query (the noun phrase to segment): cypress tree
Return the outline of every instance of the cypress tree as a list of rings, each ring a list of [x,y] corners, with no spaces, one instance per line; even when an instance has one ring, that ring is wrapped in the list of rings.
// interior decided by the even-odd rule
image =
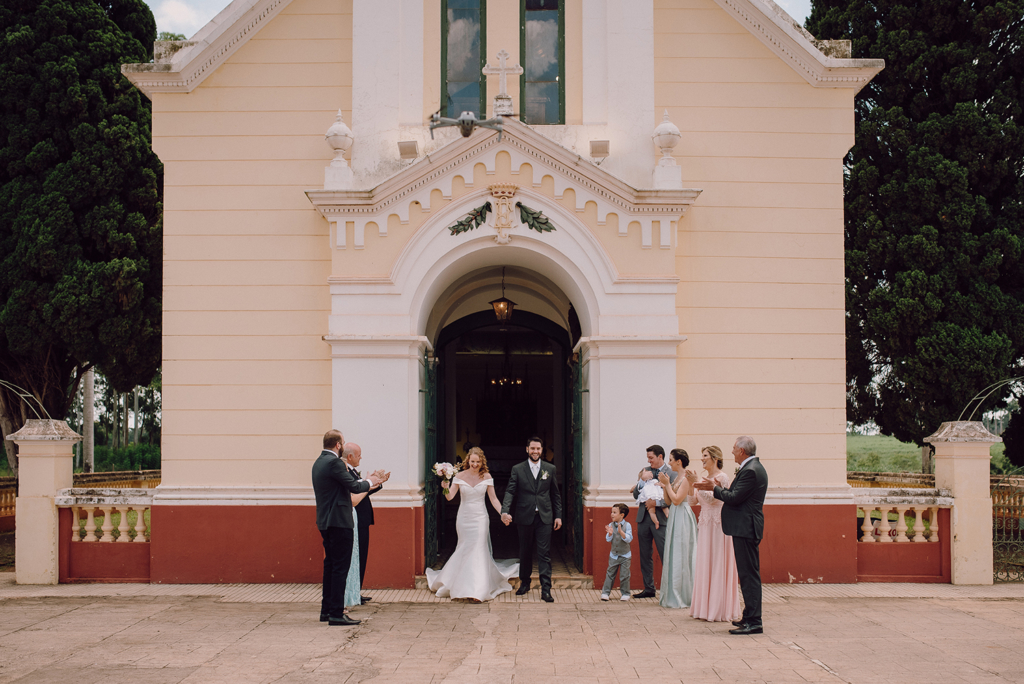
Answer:
[[[28,390],[54,419],[64,419],[84,370],[96,365],[119,391],[130,391],[136,384],[148,384],[160,362],[162,251],[160,192],[163,168],[150,147],[150,105],[120,72],[121,63],[150,61],[156,32],[152,13],[141,0],[3,0],[0,11],[0,378]],[[7,435],[34,415],[19,397],[7,390],[0,390],[0,429]]]
[[[856,141],[846,161],[845,214],[848,419],[858,424],[872,419],[885,434],[918,443],[942,422],[956,419],[971,397],[991,383],[1020,374],[1024,349],[1024,181],[1024,131],[1021,126],[1024,97],[1024,0],[925,0],[908,4],[897,0],[814,0],[806,28],[819,39],[852,39],[853,57],[884,58],[887,67],[857,95],[855,105]],[[1001,398],[996,396],[984,408],[992,408]]]

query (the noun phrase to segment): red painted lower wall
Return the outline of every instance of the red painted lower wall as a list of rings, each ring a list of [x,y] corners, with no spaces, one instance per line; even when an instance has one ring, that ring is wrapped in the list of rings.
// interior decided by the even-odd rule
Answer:
[[[856,548],[857,510],[851,505],[770,505],[764,507],[765,533],[760,547],[761,575],[764,583],[855,583],[858,577]],[[602,588],[607,569],[610,543],[606,541],[604,527],[610,520],[609,509],[588,507],[586,511],[585,529],[590,548],[585,550],[585,565],[590,565],[595,588]],[[629,519],[634,529],[634,541],[632,545],[631,590],[638,591],[642,588],[638,541],[636,537],[636,508],[631,508]],[[661,561],[654,551],[654,582],[660,588]],[[699,519],[700,507],[694,507],[694,511]]]
[[[58,543],[58,578],[60,583],[83,583],[128,582],[149,583],[151,572],[151,544],[144,542],[71,542],[71,509],[61,508],[58,515],[59,527],[62,533]]]
[[[315,525],[315,506],[154,506],[151,510],[151,523],[153,531],[151,577],[153,583],[319,583],[322,578],[324,556],[321,536]],[[375,508],[375,525],[370,527],[370,547],[366,581],[367,588],[413,588],[418,566],[423,565],[422,553],[417,554],[417,537],[422,550],[422,520],[417,524],[415,508]]]
[[[60,582],[93,581],[148,581],[159,583],[317,583],[322,579],[322,540],[315,526],[314,506],[153,506],[151,513],[153,535],[151,543],[73,543],[69,535],[60,535]],[[765,536],[761,546],[762,579],[767,583],[848,583],[870,581],[950,582],[950,541],[944,534],[938,544],[861,544],[856,541],[858,523],[853,505],[818,506],[770,505],[765,507]],[[367,589],[414,587],[415,576],[424,573],[424,527],[423,508],[375,508],[376,524],[370,528],[370,550],[366,582]],[[584,573],[592,575],[596,589],[603,585],[610,547],[603,529],[610,519],[608,508],[586,507],[584,521]],[[638,541],[634,539],[631,590],[642,589]],[[70,511],[61,509],[60,530],[70,529]],[[942,510],[939,530],[950,530],[949,510]],[[660,587],[661,563],[655,552],[655,584]],[[635,507],[628,516],[635,528]]]
[[[948,533],[950,529],[950,509],[939,509],[940,538],[937,543],[919,542],[857,543],[857,569],[859,582],[951,583],[951,545]]]

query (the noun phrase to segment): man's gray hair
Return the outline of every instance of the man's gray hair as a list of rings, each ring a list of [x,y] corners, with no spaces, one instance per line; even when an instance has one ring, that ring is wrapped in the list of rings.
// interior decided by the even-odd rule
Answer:
[[[354,454],[357,447],[351,446],[346,445],[343,449],[341,453],[342,458],[347,460],[350,456]]]
[[[752,437],[746,436],[739,436],[736,441],[736,446],[744,451],[748,457],[752,457],[756,455],[756,444]]]

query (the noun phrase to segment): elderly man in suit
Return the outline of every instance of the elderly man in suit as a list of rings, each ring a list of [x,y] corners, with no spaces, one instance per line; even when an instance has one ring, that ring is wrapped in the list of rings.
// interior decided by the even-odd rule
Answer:
[[[654,510],[660,526],[656,527],[645,505],[639,505],[637,513],[637,536],[640,548],[641,571],[644,585],[643,590],[632,598],[649,598],[657,596],[654,581],[653,547],[657,548],[658,555],[664,563],[664,549],[667,520],[666,507],[659,507]],[[638,481],[631,491],[634,499],[638,498],[645,484],[652,479],[656,480],[663,472],[673,483],[677,475],[665,462],[665,452],[662,446],[655,444],[647,448],[648,465],[639,472]]]
[[[529,591],[531,584],[534,550],[538,558],[538,568],[542,600],[553,603],[550,554],[550,542],[553,530],[558,530],[561,526],[562,505],[555,477],[555,466],[542,460],[543,440],[535,436],[528,439],[527,448],[528,460],[513,467],[502,504],[501,520],[507,526],[514,520],[510,512],[515,505],[514,518],[518,529],[520,561],[520,586],[515,594],[522,595]]]
[[[722,518],[723,533],[732,537],[744,607],[741,620],[733,622],[735,629],[730,630],[730,634],[763,634],[762,611],[762,587],[759,566],[759,546],[764,529],[763,504],[768,486],[767,474],[756,455],[756,444],[750,436],[741,436],[736,441],[732,451],[735,461],[741,465],[729,488],[723,488],[712,481],[705,479],[694,484],[695,488],[714,492],[714,497],[723,501]]]
[[[344,597],[347,576],[350,568],[354,537],[351,494],[365,492],[380,483],[380,479],[372,474],[365,480],[361,480],[352,475],[340,456],[344,437],[340,431],[332,430],[324,435],[322,452],[312,466],[312,481],[316,502],[316,525],[322,536],[325,553],[320,620],[332,626],[349,626],[359,624],[358,620],[352,619],[344,614]]]
[[[369,527],[374,524],[373,507],[369,497],[382,489],[384,483],[389,479],[390,473],[380,469],[372,473],[380,479],[380,484],[372,487],[368,490],[367,495],[355,506],[356,522],[358,528],[359,564],[360,587],[364,587],[369,545]],[[361,462],[361,447],[353,442],[346,442],[343,447],[341,455],[354,478],[361,479],[361,475],[357,469]],[[370,601],[370,597],[361,596],[361,603],[365,604]]]

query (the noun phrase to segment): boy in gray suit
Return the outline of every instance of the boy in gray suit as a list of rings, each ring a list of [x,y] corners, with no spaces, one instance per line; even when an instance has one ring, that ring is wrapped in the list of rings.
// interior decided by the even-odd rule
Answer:
[[[606,526],[606,541],[611,542],[611,549],[606,577],[600,599],[608,602],[610,593],[616,574],[619,574],[621,601],[627,601],[631,598],[629,589],[631,556],[630,545],[633,538],[631,527],[629,522],[625,520],[629,510],[626,504],[618,503],[612,506],[611,513],[612,522]]]

